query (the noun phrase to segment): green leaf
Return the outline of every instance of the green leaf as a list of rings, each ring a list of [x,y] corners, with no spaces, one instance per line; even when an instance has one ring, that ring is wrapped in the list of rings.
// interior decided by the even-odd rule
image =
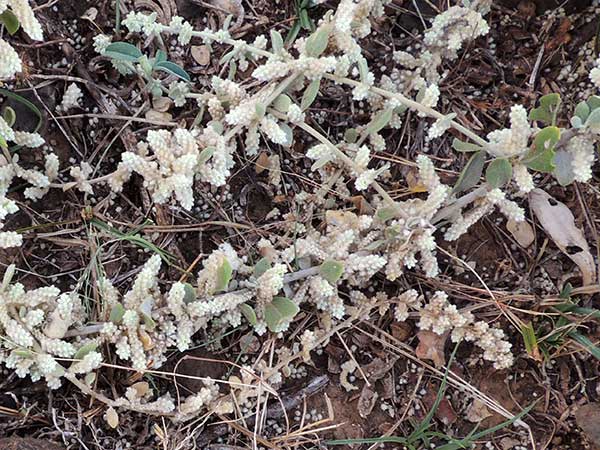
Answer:
[[[362,56],[360,56],[357,62],[361,82],[365,82],[367,79],[369,72],[368,64],[367,59]]]
[[[331,157],[325,156],[319,159],[313,163],[311,167],[311,171],[315,171],[319,169],[324,166],[331,161]]]
[[[189,304],[194,302],[197,298],[198,297],[196,289],[192,285],[188,283],[184,283],[184,289],[185,293],[183,301],[185,304]]]
[[[343,263],[338,261],[332,260],[328,260],[323,262],[319,268],[320,275],[324,278],[330,283],[335,285],[342,275],[344,271],[344,267]]]
[[[570,120],[572,127],[577,129],[583,127],[584,124],[583,123],[579,116],[573,116]]]
[[[560,129],[554,126],[550,126],[541,130],[536,136],[534,140],[534,148],[527,153],[523,158],[521,162],[531,169],[541,172],[553,172],[555,168],[554,161],[555,153],[554,148],[559,140],[560,138]]]
[[[349,143],[354,143],[357,141],[358,137],[358,133],[356,129],[354,128],[350,128],[345,131],[344,136],[344,140]]]
[[[278,124],[281,130],[285,133],[286,137],[286,141],[281,144],[281,145],[285,147],[289,147],[292,145],[293,141],[293,131],[287,123],[281,122]]]
[[[456,150],[460,152],[476,152],[482,150],[482,147],[478,145],[470,143],[464,142],[456,138],[455,137],[452,143],[452,147]]]
[[[528,355],[538,361],[540,357],[537,338],[535,332],[531,323],[521,326],[520,332],[523,337],[525,347]]]
[[[486,153],[483,151],[478,151],[470,158],[458,179],[454,187],[454,192],[457,193],[470,189],[479,183],[483,170],[486,157]]]
[[[600,125],[600,108],[598,108],[593,110],[587,118],[585,122],[586,127],[587,126],[596,126]]]
[[[560,298],[565,299],[570,299],[572,291],[573,291],[573,287],[571,283],[567,282],[564,286],[560,294],[559,295]]]
[[[253,308],[249,305],[245,303],[244,303],[240,305],[240,308],[241,312],[252,327],[256,326],[258,321],[257,318],[256,314]]]
[[[154,299],[150,298],[142,302],[142,303],[138,309],[139,314],[147,328],[151,330],[156,327],[156,323],[152,316],[152,311],[154,304]]]
[[[586,102],[589,106],[591,110],[594,110],[600,107],[600,96],[593,95],[589,97]]]
[[[317,58],[324,52],[327,47],[329,39],[331,28],[331,24],[327,24],[318,28],[307,40],[305,46],[305,51],[308,56]]]
[[[273,107],[277,110],[283,113],[287,113],[292,103],[292,101],[288,95],[284,94],[280,94],[273,102]]]
[[[590,107],[589,106],[586,102],[582,101],[576,107],[574,111],[574,115],[580,118],[582,122],[585,122],[591,111]]]
[[[486,180],[491,187],[496,188],[502,187],[510,181],[512,177],[512,166],[508,159],[504,158],[499,158],[492,161],[488,166],[486,170]]]
[[[170,61],[163,61],[163,62],[156,63],[154,67],[156,70],[160,70],[176,76],[185,81],[190,82],[191,80],[189,74],[182,68],[178,65]]]
[[[316,98],[318,94],[320,86],[321,80],[319,79],[314,79],[308,86],[305,91],[301,100],[301,104],[300,106],[303,111],[310,107]]]
[[[566,186],[570,184],[574,181],[575,177],[573,170],[572,163],[573,157],[571,153],[564,150],[559,150],[555,152],[554,161],[555,168],[553,174],[556,179],[561,186]]]
[[[3,117],[7,124],[11,127],[13,126],[16,120],[16,113],[13,108],[9,107],[11,106],[6,106],[3,112]]]
[[[283,39],[281,35],[278,31],[274,30],[271,30],[270,33],[272,48],[273,53],[279,53],[284,48],[284,44]]]
[[[233,270],[227,259],[224,258],[222,264],[219,268],[217,274],[216,292],[222,291],[226,290],[228,286],[232,276]]]
[[[548,94],[540,98],[540,107],[535,108],[531,111],[529,116],[530,120],[535,120],[543,122],[547,124],[554,124],[559,107],[561,102],[560,95],[556,93],[551,93],[553,94]]]
[[[109,320],[111,322],[116,324],[120,324],[122,320],[125,313],[125,309],[123,305],[120,303],[116,303],[112,308],[110,313]]]
[[[283,297],[274,297],[272,303],[265,305],[264,316],[265,320],[270,331],[275,332],[279,331],[279,327],[283,324],[291,320],[299,311],[299,307],[290,299]]]
[[[6,9],[0,16],[0,21],[6,28],[6,29],[10,35],[14,35],[18,30],[20,26],[19,20],[14,13],[10,10]]]
[[[574,329],[573,331],[569,332],[569,336],[585,348],[591,355],[600,360],[600,349],[596,346],[594,344],[591,340]]]
[[[390,121],[393,113],[393,109],[386,109],[380,113],[367,125],[366,130],[366,134],[372,134],[376,133],[385,127]]]
[[[164,51],[160,50],[158,50],[155,56],[155,64],[158,63],[167,61],[167,55]]]
[[[133,45],[126,42],[115,42],[108,45],[105,50],[104,55],[117,60],[124,61],[137,62],[139,58],[143,56],[142,52],[138,48]]]
[[[286,44],[290,44],[294,42],[301,28],[300,22],[299,21],[295,21],[293,25],[287,35],[285,41]]]
[[[255,108],[255,113],[257,118],[259,119],[263,118],[266,112],[266,109],[264,105],[260,103],[256,103]]]
[[[303,29],[307,30],[311,30],[311,22],[310,18],[306,9],[301,9],[300,11],[299,18],[300,24]]]
[[[379,208],[376,213],[377,217],[383,222],[385,222],[397,216],[397,211],[395,208],[389,207],[382,207],[384,208]]]
[[[96,342],[91,342],[87,344],[86,344],[79,348],[73,357],[73,359],[77,360],[81,360],[82,359],[87,355],[97,349],[98,345]]]
[[[254,277],[258,278],[259,277],[271,268],[271,264],[268,258],[261,258],[256,264],[254,268]]]
[[[205,147],[200,153],[198,160],[198,164],[200,165],[206,163],[213,155],[217,148],[213,147]]]
[[[8,144],[4,137],[0,135],[0,147],[6,149],[8,149]]]
[[[35,357],[35,353],[33,351],[23,348],[19,348],[21,349],[16,349],[11,352],[12,353],[22,358],[29,359],[31,359]]]
[[[536,135],[534,140],[534,144],[537,151],[540,152],[549,148],[553,148],[558,142],[560,138],[560,128],[553,126],[549,126],[539,131]]]

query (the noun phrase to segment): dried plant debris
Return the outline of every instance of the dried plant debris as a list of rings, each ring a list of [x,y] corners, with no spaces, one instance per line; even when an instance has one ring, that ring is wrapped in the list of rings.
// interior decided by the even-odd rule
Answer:
[[[0,1],[0,81],[0,436],[7,436],[0,446],[54,448],[356,448],[544,448],[580,448],[584,439],[597,445],[592,417],[597,394],[598,200],[597,148],[600,141],[600,64],[597,52],[599,1],[554,6],[543,2],[341,0],[284,2],[212,0],[122,0],[85,7],[74,2]]]

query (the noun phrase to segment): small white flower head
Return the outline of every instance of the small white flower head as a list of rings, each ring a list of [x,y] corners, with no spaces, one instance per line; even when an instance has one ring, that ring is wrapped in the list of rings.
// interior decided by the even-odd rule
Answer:
[[[64,95],[61,103],[59,107],[61,110],[65,112],[72,108],[75,108],[80,106],[79,102],[83,95],[82,91],[76,83],[71,83],[68,87]]]
[[[28,0],[8,0],[12,11],[18,19],[21,26],[31,39],[38,41],[43,41],[43,34],[41,25],[37,19],[35,18],[33,10]]]
[[[430,108],[434,108],[437,104],[439,99],[440,93],[439,87],[435,84],[430,84],[423,92],[421,97],[418,101],[424,106]],[[421,117],[427,117],[424,113],[419,112],[418,115]]]
[[[0,248],[4,249],[8,248],[17,247],[21,247],[23,240],[22,235],[16,232],[10,231],[4,232],[0,230]]]
[[[109,44],[110,45],[112,41],[112,37],[102,34],[100,34],[93,37],[93,47],[96,52],[101,55],[103,55],[107,48]]]
[[[522,105],[515,105],[511,108],[510,117],[511,129],[506,129],[496,130],[486,135],[489,141],[488,152],[497,157],[509,157],[522,155],[528,151],[528,143],[533,131],[529,124],[527,112]]]
[[[169,89],[168,96],[173,100],[176,107],[180,107],[184,105],[186,101],[186,95],[190,92],[190,88],[189,84],[183,81],[174,81],[169,85]]]
[[[523,164],[517,163],[513,165],[513,178],[520,192],[525,194],[530,192],[535,187],[532,175],[529,173],[528,168]]]
[[[15,131],[14,136],[14,142],[18,145],[24,146],[30,148],[36,148],[42,146],[45,142],[45,141],[40,134],[20,131]]]
[[[22,70],[22,65],[21,60],[19,56],[10,44],[9,44],[4,40],[0,38],[0,79],[9,78],[13,78],[16,74]]]
[[[517,222],[525,221],[525,214],[523,209],[514,202],[505,198],[505,193],[498,189],[492,189],[487,195],[487,200],[498,207],[503,214],[510,220]]]
[[[571,164],[575,181],[582,182],[588,182],[592,177],[592,169],[595,159],[595,145],[594,141],[587,137],[583,136],[575,136],[568,142],[567,149],[572,157]]]
[[[591,70],[589,74],[589,78],[592,83],[596,86],[596,88],[600,89],[600,58],[595,60],[594,66]]]

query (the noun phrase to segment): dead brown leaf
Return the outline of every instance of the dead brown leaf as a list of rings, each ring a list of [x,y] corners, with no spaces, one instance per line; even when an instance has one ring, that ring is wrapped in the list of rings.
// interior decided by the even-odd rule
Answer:
[[[506,227],[521,247],[528,248],[532,244],[535,239],[534,232],[532,226],[526,221],[516,222],[512,220],[508,220]]]
[[[419,358],[433,361],[435,366],[438,368],[445,366],[445,357],[444,352],[445,342],[449,334],[439,335],[430,331],[419,331],[417,334],[419,341],[415,354]]]
[[[575,413],[575,416],[577,424],[583,431],[588,440],[595,445],[600,445],[600,403],[589,403],[579,407]]]
[[[491,416],[492,415],[485,404],[478,399],[474,399],[470,406],[467,409],[465,417],[469,422],[478,423]]]
[[[194,60],[199,64],[204,66],[210,64],[210,48],[206,45],[202,45],[198,46],[191,46],[191,54]]]
[[[574,217],[569,208],[540,189],[534,189],[530,194],[530,204],[534,212],[540,223],[549,236],[559,248],[563,252],[578,266],[581,271],[584,285],[588,285],[594,283],[596,279],[596,268],[592,254],[590,253],[588,244],[582,232],[575,224]]]
[[[373,409],[379,396],[377,392],[373,389],[372,385],[365,384],[362,389],[361,394],[358,400],[358,404],[357,406],[359,414],[361,417],[365,418],[369,416]]]
[[[270,164],[269,155],[265,152],[261,152],[258,157],[255,163],[255,170],[256,174],[259,174],[266,170],[270,168]]]

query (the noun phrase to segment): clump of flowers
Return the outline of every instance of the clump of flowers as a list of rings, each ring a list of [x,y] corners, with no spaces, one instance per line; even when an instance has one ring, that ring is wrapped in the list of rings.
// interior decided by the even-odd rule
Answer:
[[[12,12],[18,21],[24,32],[34,41],[43,41],[43,35],[42,28],[39,22],[35,17],[33,10],[28,0],[7,0],[0,3],[0,15],[9,9]],[[4,39],[0,39],[0,79],[12,78],[22,70],[22,62],[20,57],[11,45]]]

